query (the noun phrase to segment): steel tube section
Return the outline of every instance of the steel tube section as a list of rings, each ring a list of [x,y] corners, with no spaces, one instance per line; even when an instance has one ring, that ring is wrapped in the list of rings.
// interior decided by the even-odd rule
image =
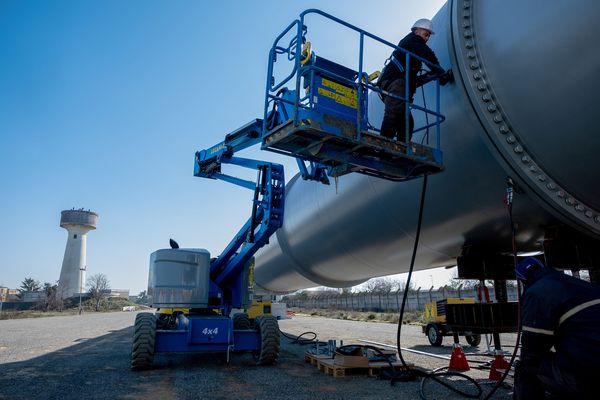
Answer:
[[[513,213],[518,225],[518,246],[521,251],[538,250],[546,226],[567,224],[593,237],[600,237],[600,185],[596,110],[600,91],[600,52],[589,42],[600,36],[600,26],[595,19],[600,13],[600,1],[582,0],[576,6],[565,0],[551,2],[507,0],[501,2],[462,0],[448,2],[434,18],[436,33],[429,42],[444,68],[453,68],[456,81],[442,88],[441,110],[447,116],[442,128],[445,171],[429,178],[421,242],[415,265],[416,270],[452,265],[464,246],[483,245],[499,252],[511,252],[510,226],[503,202],[507,176],[512,176],[524,193],[515,194]],[[285,222],[270,242],[256,255],[255,280],[260,287],[272,292],[288,292],[313,286],[348,287],[377,276],[406,272],[409,265],[418,215],[420,180],[396,183],[356,174],[340,177],[337,185],[328,186],[294,177],[287,186]],[[374,127],[381,123],[383,106],[376,96],[370,96],[369,117]],[[435,91],[433,87],[424,92],[428,103],[433,104]],[[419,125],[425,117],[415,114],[415,126]],[[424,136],[415,134],[414,141],[421,141]],[[577,39],[568,33],[577,29]]]
[[[356,140],[360,142],[361,134],[361,122],[363,109],[362,106],[362,91],[363,67],[364,35],[361,31],[359,42],[359,59],[358,82],[356,86],[357,94],[357,109],[356,132]],[[368,84],[368,76],[366,81]]]

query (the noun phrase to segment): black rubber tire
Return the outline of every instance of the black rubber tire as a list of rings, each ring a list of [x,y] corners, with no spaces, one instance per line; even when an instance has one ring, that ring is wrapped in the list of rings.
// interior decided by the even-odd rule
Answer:
[[[272,316],[260,316],[255,319],[254,328],[260,333],[261,339],[261,346],[259,350],[252,352],[257,365],[269,365],[274,363],[278,360],[280,348],[280,337],[277,319]]]
[[[135,320],[135,324],[137,324],[138,320],[143,317],[144,314],[148,314],[146,313],[138,313],[136,316]]]
[[[156,316],[151,313],[139,313],[136,317],[134,329],[133,343],[131,357],[131,370],[143,370],[152,368],[154,359],[155,349],[156,325]]]
[[[465,335],[465,338],[467,342],[470,346],[477,347],[481,342],[481,335],[479,334],[474,334],[472,335]]]
[[[247,314],[245,313],[237,313],[233,315],[233,326],[234,330],[248,330],[252,329],[252,324],[251,326],[250,320]]]
[[[436,347],[440,347],[442,343],[443,339],[443,336],[439,328],[436,324],[429,324],[426,329],[426,333],[429,341],[432,346]]]

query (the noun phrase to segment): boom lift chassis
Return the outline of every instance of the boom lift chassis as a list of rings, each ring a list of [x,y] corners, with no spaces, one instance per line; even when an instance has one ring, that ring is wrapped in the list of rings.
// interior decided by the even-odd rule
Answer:
[[[259,316],[251,323],[247,314],[234,312],[245,307],[250,297],[253,255],[268,242],[270,237],[283,224],[285,187],[283,167],[279,164],[236,157],[234,153],[260,143],[262,149],[296,158],[302,178],[328,184],[330,178],[356,172],[394,181],[403,181],[442,171],[443,167],[440,145],[440,123],[445,119],[440,112],[439,83],[436,77],[432,78],[437,99],[435,111],[406,101],[406,107],[428,116],[426,125],[414,129],[428,137],[430,128],[435,131],[436,146],[395,142],[379,135],[368,119],[369,93],[381,91],[363,70],[364,39],[371,39],[395,49],[393,44],[321,11],[312,9],[304,12],[278,36],[270,50],[263,119],[256,119],[227,135],[223,141],[195,154],[194,176],[222,180],[253,190],[254,194],[250,218],[218,257],[211,260],[207,250],[174,248],[158,250],[151,255],[148,293],[154,306],[159,308],[157,314],[141,313],[136,316],[131,365],[134,370],[152,367],[155,353],[172,352],[226,353],[228,359],[231,352],[252,351],[258,364],[271,364],[277,360],[279,352],[279,335],[277,321],[271,316]],[[304,21],[308,14],[315,14],[357,33],[360,37],[358,71],[349,68],[315,55],[306,40],[307,28]],[[257,170],[257,181],[253,182],[222,173],[224,163]],[[276,82],[274,68],[278,58],[286,58],[292,64],[292,73]],[[402,50],[406,55],[406,67],[418,56]],[[281,44],[287,34],[292,37],[288,44]],[[293,90],[287,87],[288,83],[296,84]]]

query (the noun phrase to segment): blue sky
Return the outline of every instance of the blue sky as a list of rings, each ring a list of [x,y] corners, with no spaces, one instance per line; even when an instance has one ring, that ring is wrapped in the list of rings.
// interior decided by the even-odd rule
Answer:
[[[193,177],[193,153],[217,143],[228,133],[255,118],[262,118],[268,49],[277,35],[306,8],[319,8],[395,43],[406,34],[416,18],[432,17],[444,2],[440,0],[420,1],[155,1],[35,1],[1,0],[0,5],[0,229],[0,285],[16,288],[25,277],[53,283],[59,278],[67,232],[59,227],[60,211],[71,207],[90,209],[99,214],[98,229],[88,235],[87,274],[106,273],[113,288],[129,288],[133,294],[146,288],[149,253],[168,246],[168,238],[173,237],[184,247],[202,247],[217,255],[249,216],[251,192],[226,183]],[[310,35],[314,30],[313,51],[339,62],[352,63],[355,42],[317,20],[308,22]],[[374,49],[366,62],[366,70],[379,69],[387,54]],[[290,178],[298,171],[293,160],[279,160],[286,165],[286,178]],[[250,151],[247,156],[274,159],[264,152]],[[430,283],[432,272],[421,272],[424,286]]]

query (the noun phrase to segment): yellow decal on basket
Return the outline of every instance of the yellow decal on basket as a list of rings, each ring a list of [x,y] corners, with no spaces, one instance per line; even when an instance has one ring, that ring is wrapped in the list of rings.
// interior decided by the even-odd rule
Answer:
[[[318,94],[332,99],[336,102],[343,105],[353,108],[357,108],[357,101],[356,97],[349,97],[339,94],[333,92],[325,89],[319,86],[318,90]]]
[[[356,97],[356,90],[355,90],[350,87],[342,85],[324,78],[322,80],[322,85],[329,88],[334,90],[334,91],[347,97]]]

